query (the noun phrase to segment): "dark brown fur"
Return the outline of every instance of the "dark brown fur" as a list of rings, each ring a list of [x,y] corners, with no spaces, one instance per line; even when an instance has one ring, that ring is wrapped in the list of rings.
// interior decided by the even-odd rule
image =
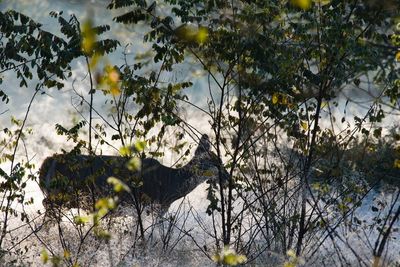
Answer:
[[[134,203],[135,198],[144,204],[151,203],[159,204],[165,211],[176,200],[188,194],[201,183],[209,179],[218,179],[218,169],[221,165],[221,161],[210,150],[210,146],[207,135],[203,135],[193,158],[188,164],[178,169],[166,167],[154,159],[148,158],[142,160],[142,169],[136,172],[129,171],[126,167],[127,158],[116,156],[94,156],[65,154],[51,156],[44,161],[40,170],[39,184],[46,197],[44,203],[46,210],[57,208],[82,208],[88,210],[92,209],[96,200],[113,194],[112,186],[107,183],[107,177],[114,176],[127,184],[131,190],[131,194],[126,193],[119,197],[123,203]],[[228,173],[222,168],[222,177],[224,181],[228,178]]]

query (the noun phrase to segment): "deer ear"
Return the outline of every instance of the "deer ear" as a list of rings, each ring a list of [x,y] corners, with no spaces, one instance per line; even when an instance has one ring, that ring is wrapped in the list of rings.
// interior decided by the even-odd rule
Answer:
[[[195,154],[197,154],[205,152],[209,152],[211,150],[211,146],[208,135],[204,134],[203,134],[199,142],[198,148],[196,149]]]

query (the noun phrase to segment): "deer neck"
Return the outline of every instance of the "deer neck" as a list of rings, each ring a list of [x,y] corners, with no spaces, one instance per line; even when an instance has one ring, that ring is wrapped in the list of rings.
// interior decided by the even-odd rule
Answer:
[[[185,171],[184,172],[188,174],[188,177],[185,177],[185,183],[183,183],[186,190],[184,191],[190,192],[200,184],[209,179],[211,175],[211,171],[210,167],[204,164],[204,163],[209,161],[207,153],[203,153],[195,156],[188,164],[181,168]]]

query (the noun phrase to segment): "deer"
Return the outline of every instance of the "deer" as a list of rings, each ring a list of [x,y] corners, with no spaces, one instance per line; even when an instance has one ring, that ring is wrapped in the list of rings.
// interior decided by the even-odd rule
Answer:
[[[154,204],[159,205],[164,213],[173,202],[187,195],[203,182],[209,181],[215,184],[226,184],[229,178],[229,174],[225,169],[220,158],[211,151],[211,146],[208,135],[203,134],[193,157],[187,164],[179,168],[173,168],[162,165],[159,161],[153,158],[145,158],[141,160],[141,169],[136,171],[129,171],[126,165],[128,158],[120,156],[72,154],[56,154],[45,159],[39,171],[39,185],[45,197],[42,203],[47,211],[56,208],[65,208],[69,209],[80,208],[87,210],[93,209],[96,199],[113,194],[112,185],[107,183],[108,177],[115,177],[119,179],[129,187],[132,194],[125,193],[120,199],[120,203],[133,204],[139,201],[145,205]]]

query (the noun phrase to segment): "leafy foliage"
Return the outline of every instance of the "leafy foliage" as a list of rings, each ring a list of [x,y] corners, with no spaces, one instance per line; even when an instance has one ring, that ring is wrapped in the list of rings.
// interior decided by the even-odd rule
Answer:
[[[226,192],[218,192],[221,199],[216,197],[216,190],[210,190],[208,198],[211,202],[207,212],[212,216],[214,211],[222,216],[222,241],[225,245],[230,244],[232,234],[239,234],[242,226],[235,219],[234,205],[242,200],[250,204],[249,211],[263,212],[265,220],[263,226],[272,231],[271,240],[282,233],[281,253],[295,247],[296,257],[301,254],[305,236],[319,228],[306,212],[309,199],[306,195],[315,170],[330,180],[345,174],[340,153],[346,149],[357,130],[367,136],[371,130],[379,137],[379,126],[373,130],[373,125],[381,123],[385,115],[382,106],[375,102],[364,118],[355,117],[355,130],[335,133],[334,125],[330,130],[321,126],[322,116],[330,116],[333,125],[336,120],[331,111],[339,106],[337,100],[345,87],[367,90],[368,83],[362,83],[360,77],[373,77],[376,86],[384,86],[394,81],[397,74],[393,53],[388,52],[387,48],[392,46],[389,35],[395,18],[397,4],[394,0],[384,4],[371,1],[184,1],[167,0],[158,2],[155,8],[147,8],[147,1],[119,3],[129,11],[116,18],[117,22],[136,24],[146,22],[150,29],[143,40],[151,43],[154,53],[153,62],[162,62],[164,71],[172,71],[180,67],[190,56],[205,71],[212,81],[209,91],[220,91],[219,104],[211,92],[208,107],[212,127],[216,137],[217,151],[224,150],[228,156],[227,164],[233,175]],[[278,143],[284,141],[293,142],[293,150],[300,154],[302,159],[292,166],[293,160],[284,161]],[[332,202],[345,218],[349,212],[350,199],[347,195]],[[321,225],[327,225],[328,218],[318,207],[318,198],[311,198],[314,202],[313,210],[318,216]],[[196,37],[201,30],[206,37],[199,42]],[[268,161],[272,157],[281,160],[280,164]],[[289,198],[288,203],[281,204],[279,196],[284,199]],[[270,191],[274,192],[273,197],[263,197]],[[287,135],[287,139],[281,136],[282,129]],[[108,8],[117,8],[114,1]],[[163,4],[163,13],[156,8]],[[280,214],[282,219],[277,221],[276,214]],[[296,242],[291,236],[297,232]],[[298,195],[295,188],[299,188],[302,193]],[[392,94],[396,100],[396,88]],[[341,123],[346,127],[345,117]]]
[[[0,13],[0,32],[2,33],[0,54],[1,54],[0,68],[2,72],[13,69],[16,73],[17,78],[20,80],[20,86],[28,86],[27,79],[33,79],[33,74],[31,69],[36,68],[36,75],[42,81],[43,85],[50,88],[56,86],[59,90],[65,85],[59,80],[65,80],[70,74],[71,68],[68,64],[80,54],[71,31],[76,23],[73,16],[69,22],[60,19],[61,30],[70,40],[64,40],[48,32],[41,29],[41,25],[35,22],[28,17],[20,13],[11,10],[4,13]]]
[[[399,29],[394,28],[398,14],[398,1],[344,1],[340,0],[238,1],[169,0],[161,1],[131,0],[112,0],[107,8],[122,11],[113,21],[132,26],[148,26],[143,40],[151,45],[151,51],[135,58],[135,62],[130,65],[128,53],[124,53],[124,64],[116,66],[106,62],[101,70],[99,62],[121,44],[116,40],[99,38],[111,28],[107,25],[95,26],[90,19],[81,24],[73,14],[68,20],[61,13],[51,12],[50,16],[58,21],[63,38],[44,31],[41,25],[25,15],[14,11],[0,12],[0,73],[14,69],[21,86],[28,87],[30,80],[39,79],[35,93],[46,87],[62,89],[71,74],[71,63],[78,58],[85,59],[90,82],[89,99],[80,94],[80,106],[89,109],[89,115],[69,128],[56,124],[56,132],[77,143],[71,154],[80,153],[85,149],[92,155],[103,145],[121,142],[121,155],[132,157],[127,166],[130,170],[141,170],[141,159],[147,153],[160,157],[163,137],[170,129],[179,142],[171,150],[180,153],[185,146],[182,132],[194,132],[193,128],[181,115],[181,104],[188,104],[207,117],[215,138],[214,148],[229,170],[229,181],[224,185],[221,168],[218,174],[221,182],[209,184],[207,213],[212,219],[212,228],[203,225],[202,229],[216,241],[212,250],[221,251],[215,254],[195,241],[199,249],[219,264],[236,265],[254,260],[267,250],[288,255],[287,267],[302,264],[301,254],[314,255],[321,246],[321,240],[340,238],[336,230],[351,218],[367,192],[365,182],[354,174],[366,175],[371,185],[383,178],[395,181],[399,176],[398,129],[385,138],[383,125],[388,107],[398,109],[399,86],[398,65]],[[0,161],[11,161],[13,166],[8,173],[0,169],[6,180],[1,186],[0,191],[8,193],[9,201],[17,199],[23,201],[23,174],[29,167],[14,163],[17,148],[24,133],[25,121],[14,120],[16,130],[3,129],[7,138],[0,143],[6,153],[1,154]],[[95,211],[89,219],[79,215],[74,221],[81,244],[85,242],[84,226],[93,221],[94,235],[109,242],[110,233],[98,226],[107,213],[116,207],[112,199],[104,198],[95,203]],[[185,95],[185,90],[193,86],[193,77],[165,81],[162,77],[187,69],[188,65],[202,71],[209,93],[205,106],[198,106]],[[376,95],[363,116],[354,116],[351,121],[346,113],[349,105],[357,101],[355,94],[343,101],[344,90],[371,92],[371,84]],[[400,215],[393,204],[385,220],[378,223],[381,228],[373,254],[378,263],[394,222]],[[64,256],[42,254],[43,262],[78,264],[78,259],[72,260],[70,246],[63,242]],[[133,196],[138,217],[137,231],[145,242],[146,231],[142,221],[143,210],[139,200]],[[94,99],[99,91],[108,97],[105,104],[109,110],[105,117],[94,106]],[[118,192],[127,188],[115,177],[108,180]],[[10,97],[5,89],[0,89],[0,100],[7,104]],[[344,109],[341,120],[335,117],[339,109]],[[5,210],[11,214],[15,212],[7,203]],[[87,136],[81,137],[85,126],[89,129]],[[94,113],[102,119],[94,122]],[[168,245],[170,236],[161,241]],[[135,181],[138,188],[144,184],[139,181]],[[360,219],[355,217],[356,224],[361,225]],[[192,238],[191,232],[181,231]],[[374,205],[371,211],[379,212]],[[182,158],[190,153],[186,150]]]

